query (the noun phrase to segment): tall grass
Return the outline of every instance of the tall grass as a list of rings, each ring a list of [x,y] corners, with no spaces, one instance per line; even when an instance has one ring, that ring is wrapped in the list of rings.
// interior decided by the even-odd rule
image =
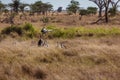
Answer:
[[[36,37],[34,36],[38,33],[37,32],[32,24],[28,23],[26,23],[23,27],[23,29],[26,35],[31,38]]]
[[[120,33],[120,28],[88,28],[80,27],[82,28],[78,28],[78,34],[88,36],[101,36],[114,35],[119,35]]]
[[[85,38],[78,39],[74,39],[70,40],[70,39],[63,40],[67,42],[66,43],[62,44],[66,46],[65,50],[64,48],[56,47],[56,43],[59,39],[49,40],[49,47],[38,47],[37,44],[33,45],[30,44],[32,40],[25,41],[21,41],[9,38],[6,39],[1,42],[0,43],[0,80],[48,80],[96,80],[119,80],[120,78],[120,55],[119,50],[120,44],[118,44],[120,41],[120,37],[106,37],[102,38],[93,38],[83,39]],[[62,42],[61,38],[59,41]],[[107,44],[110,43],[112,44]]]
[[[56,38],[56,37],[59,38],[71,38],[85,36],[89,37],[94,36],[109,36],[120,35],[120,28],[91,28],[81,27],[73,28],[75,27],[71,28],[59,28],[52,26],[48,26],[48,29],[52,29],[52,30],[51,34],[48,35],[50,35]]]
[[[86,37],[92,37],[96,36],[94,37],[107,36],[111,36],[120,35],[120,28],[99,28],[101,27],[97,28],[99,27],[95,28],[92,28],[80,27],[64,28],[52,26],[47,26],[48,31],[49,30],[53,30],[52,31],[48,33],[48,37],[51,38],[51,37],[54,38],[68,38],[83,37],[81,36]],[[4,28],[1,32],[1,34],[5,34],[8,35],[12,33],[13,35],[13,33],[17,33],[19,36],[23,36],[31,38],[36,37],[37,34],[38,36],[40,32],[36,31],[34,26],[32,24],[28,23],[24,24],[26,25],[18,26],[13,26],[15,25],[8,27]]]

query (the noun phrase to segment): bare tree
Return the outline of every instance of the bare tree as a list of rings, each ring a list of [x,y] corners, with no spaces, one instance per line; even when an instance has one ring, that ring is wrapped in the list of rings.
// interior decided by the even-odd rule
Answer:
[[[103,0],[105,9],[105,22],[108,23],[108,17],[109,19],[108,15],[108,12],[110,3],[115,6],[116,7],[120,0]],[[116,2],[115,3],[115,1],[116,1]],[[114,3],[115,4],[113,4],[113,3]]]
[[[113,17],[114,16],[117,14],[117,8],[119,7],[118,4],[120,1],[120,0],[113,0],[111,1],[112,9],[111,7],[109,11]]]
[[[110,5],[111,3],[113,7],[116,7],[120,0],[89,0],[92,1],[96,4],[98,4],[96,5],[100,8],[99,9],[101,8],[101,11],[98,12],[100,13],[99,16],[101,16],[102,9],[105,8],[105,15],[104,13],[105,17],[105,22],[108,23],[108,17],[109,19],[108,14],[108,13]]]
[[[120,0],[111,0],[112,7],[116,7],[117,9],[118,6],[118,2],[119,4]]]
[[[99,17],[103,16],[102,15],[102,10],[104,7],[104,0],[88,0],[93,2],[98,6],[99,10]]]
[[[105,22],[108,23],[108,12],[109,6],[111,2],[111,0],[103,0],[105,9]]]

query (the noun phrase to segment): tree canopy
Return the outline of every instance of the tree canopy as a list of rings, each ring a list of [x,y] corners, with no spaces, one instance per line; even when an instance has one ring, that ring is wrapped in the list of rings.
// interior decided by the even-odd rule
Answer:
[[[2,11],[5,7],[5,6],[0,0],[0,11]]]
[[[78,1],[72,0],[71,1],[67,8],[66,8],[68,12],[72,13],[76,13],[79,9],[79,5],[80,5]]]
[[[33,4],[31,4],[31,8],[32,12],[36,12],[44,14],[48,11],[51,11],[53,6],[52,4],[48,3],[43,3],[42,1],[38,1]]]

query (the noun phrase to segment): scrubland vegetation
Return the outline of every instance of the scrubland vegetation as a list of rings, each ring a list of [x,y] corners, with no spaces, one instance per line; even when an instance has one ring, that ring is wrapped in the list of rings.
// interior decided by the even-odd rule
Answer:
[[[66,39],[68,38],[83,37],[95,37],[110,36],[116,36],[120,35],[120,28],[118,27],[104,28],[100,27],[102,28],[98,27],[94,28],[78,27],[65,28],[61,28],[53,26],[47,26],[46,28],[50,30],[52,30],[52,32],[48,33],[47,38],[51,39],[54,38],[62,38]],[[40,34],[40,30],[35,29],[33,25],[29,23],[24,24],[26,25],[20,26],[15,26],[13,25],[5,28],[1,30],[1,35],[4,36],[18,37],[33,38],[38,38],[41,33]]]
[[[110,3],[106,5],[102,5],[104,2],[104,0],[89,0],[96,4],[102,1],[100,5],[103,6],[98,6],[98,8],[94,7],[88,7],[87,9],[83,9],[79,7],[79,1],[72,0],[64,12],[60,6],[56,11],[51,10],[53,6],[49,3],[44,3],[41,1],[37,1],[33,4],[29,4],[21,3],[20,0],[13,0],[13,3],[6,5],[12,10],[7,10],[6,6],[0,1],[0,80],[119,80],[120,78],[120,40],[120,14],[117,10],[117,5],[118,7],[119,0],[118,0],[113,3],[110,2]],[[41,29],[44,27],[49,31],[45,36],[43,40],[47,41],[48,46],[38,46],[38,42],[42,37]],[[30,10],[26,11],[24,10],[26,6],[30,6]],[[105,10],[108,8],[109,10],[102,12],[103,8]],[[112,4],[112,7],[109,7],[110,4]],[[106,0],[111,1],[113,0]]]
[[[97,27],[90,28],[84,27],[69,27],[71,28],[65,27],[67,28],[61,27],[61,28],[53,26],[47,26],[47,30],[48,29],[52,30],[52,32],[48,33],[47,37],[48,47],[44,46],[45,47],[38,47],[37,44],[39,38],[40,32],[37,28],[35,28],[32,24],[26,23],[25,25],[17,26],[10,26],[2,29],[1,31],[0,54],[0,79],[3,80],[56,80],[119,80],[120,68],[119,70],[120,64],[120,56],[119,52],[120,46],[118,43],[120,42],[120,31],[119,27],[113,27],[109,28]],[[63,46],[65,47],[61,47],[61,44],[65,45]]]

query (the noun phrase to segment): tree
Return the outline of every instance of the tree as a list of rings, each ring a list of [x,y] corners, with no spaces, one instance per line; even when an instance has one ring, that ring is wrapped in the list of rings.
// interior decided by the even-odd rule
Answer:
[[[112,9],[111,7],[109,11],[109,14],[110,12],[111,16],[115,16],[117,12],[118,4],[120,0],[115,1],[117,0],[111,0]]]
[[[19,9],[21,9],[19,10],[23,12],[21,13],[23,13],[26,6],[28,6],[28,4],[22,3],[20,3]]]
[[[44,16],[46,14],[47,16],[47,12],[50,12],[53,8],[52,9],[53,5],[49,3],[43,3],[42,12]]]
[[[96,14],[97,12],[97,8],[95,7],[88,7],[87,10],[88,14]]]
[[[105,13],[105,22],[108,23],[108,11],[111,0],[104,0],[103,3],[104,1]]]
[[[110,16],[115,16],[117,12],[117,9],[114,7],[113,7],[109,9]]]
[[[60,12],[58,13],[62,12],[62,7],[58,7],[57,12]]]
[[[103,3],[104,1],[105,13],[105,22],[108,23],[108,19],[109,21],[108,17],[109,19],[108,14],[110,3],[113,4],[114,2],[114,6],[118,6],[117,5],[120,0],[116,0],[118,1],[116,3],[115,0],[104,0]],[[115,7],[115,9],[116,9],[116,8]]]
[[[5,6],[0,0],[0,13],[5,7]]]
[[[99,17],[102,17],[102,10],[104,7],[104,0],[88,0],[93,2],[98,6],[99,10]]]
[[[41,13],[44,15],[46,15],[44,14],[48,12],[46,11],[51,11],[53,6],[49,3],[43,3],[42,1],[39,1],[35,2],[35,3],[31,5],[31,8],[32,12],[36,12],[40,14]]]
[[[69,14],[70,13],[76,13],[79,9],[79,5],[80,5],[78,1],[72,0],[71,1],[67,8],[66,8]]]
[[[120,0],[89,0],[92,1],[96,4],[99,6],[97,7],[101,6],[105,8],[105,15],[104,13],[105,17],[105,22],[108,23],[108,19],[109,21],[108,17],[109,19],[108,14],[110,6],[110,4],[115,5],[113,6],[117,6],[117,4],[118,4]],[[113,7],[113,9],[116,9],[116,8]],[[117,10],[115,10],[115,11],[116,11]]]
[[[31,4],[31,8],[32,12],[41,12],[42,5],[42,1],[38,1],[33,4]]]
[[[85,15],[96,14],[97,12],[97,8],[95,7],[89,7],[86,9],[80,9],[79,11],[79,15],[81,15],[79,19],[80,20],[83,18],[81,17]]]
[[[20,2],[20,0],[12,0],[12,3],[9,3],[8,5],[11,9],[11,13],[9,19],[10,24],[14,24],[14,19],[17,14],[19,10]],[[14,10],[14,14],[13,12]]]
[[[12,8],[13,6],[13,11],[17,13],[18,13],[19,10],[20,0],[11,0],[13,1],[12,5],[13,3]]]
[[[88,14],[88,11],[85,9],[80,9],[79,11],[79,15],[82,15],[79,17],[79,21],[80,20],[83,18],[81,17]]]
[[[13,11],[13,3],[9,3],[8,6],[11,10],[11,14]]]

